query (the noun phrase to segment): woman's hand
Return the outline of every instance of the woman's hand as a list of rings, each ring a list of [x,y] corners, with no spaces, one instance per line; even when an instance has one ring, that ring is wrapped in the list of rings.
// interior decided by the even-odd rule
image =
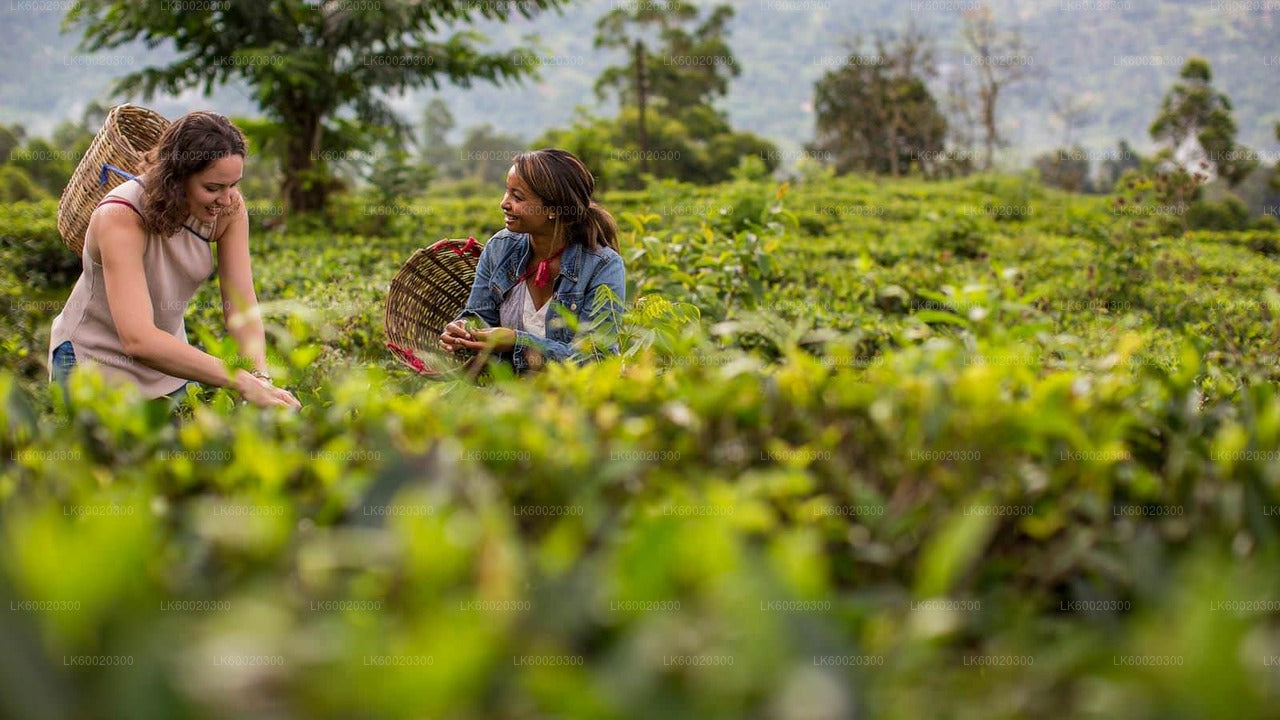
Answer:
[[[244,370],[238,370],[233,380],[233,387],[247,401],[259,407],[285,407],[296,410],[301,407],[300,402],[290,393],[285,389],[276,387],[268,381],[259,378]]]
[[[462,340],[458,342],[463,347],[478,351],[491,350],[501,352],[508,352],[515,348],[516,334],[513,329],[504,327],[497,327],[474,330],[470,334],[474,340]]]
[[[469,330],[462,319],[446,326],[440,340],[441,347],[446,351],[455,352],[461,349],[470,349],[478,352],[487,350],[505,352],[512,350],[515,346],[516,335],[513,329],[500,327]]]
[[[463,344],[464,342],[475,341],[473,335],[467,328],[464,320],[457,320],[447,325],[441,335],[440,344],[443,349],[449,352],[454,352],[468,346]]]

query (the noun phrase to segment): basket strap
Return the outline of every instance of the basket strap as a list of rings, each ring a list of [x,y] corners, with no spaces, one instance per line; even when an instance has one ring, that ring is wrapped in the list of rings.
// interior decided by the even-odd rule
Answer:
[[[99,176],[99,185],[105,185],[108,178],[108,172],[114,173],[128,180],[136,180],[137,176],[109,163],[103,163]]]

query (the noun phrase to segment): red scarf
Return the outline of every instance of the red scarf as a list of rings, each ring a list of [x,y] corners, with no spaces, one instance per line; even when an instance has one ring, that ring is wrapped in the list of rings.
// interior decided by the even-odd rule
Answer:
[[[517,284],[528,279],[532,274],[534,286],[541,288],[545,287],[551,282],[550,263],[561,255],[567,247],[567,244],[542,261],[539,261],[534,269],[527,271],[517,280]]]

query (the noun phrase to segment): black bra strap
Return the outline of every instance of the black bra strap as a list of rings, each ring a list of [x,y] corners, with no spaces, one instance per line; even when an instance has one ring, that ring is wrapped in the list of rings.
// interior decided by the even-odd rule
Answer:
[[[190,226],[186,224],[183,224],[183,227],[189,232],[208,244],[213,244],[215,241],[205,236],[198,232]]]

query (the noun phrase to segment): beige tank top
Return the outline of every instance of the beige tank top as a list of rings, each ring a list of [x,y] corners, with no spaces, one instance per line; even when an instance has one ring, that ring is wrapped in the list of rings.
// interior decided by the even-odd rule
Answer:
[[[93,259],[88,251],[93,232],[89,230],[86,235],[82,257],[82,272],[63,310],[52,322],[48,363],[52,369],[52,351],[68,339],[72,343],[78,364],[94,364],[109,378],[134,382],[146,397],[157,398],[176,391],[186,380],[158,371],[125,354],[108,305],[102,265]],[[201,223],[189,216],[186,226],[169,238],[147,237],[143,257],[143,266],[152,306],[154,326],[186,342],[184,315],[191,298],[213,271],[212,245],[196,235],[212,238],[215,229],[213,223]],[[135,208],[141,208],[142,185],[137,180],[131,180],[110,191],[104,199],[119,198]],[[127,211],[117,200],[111,207]]]

